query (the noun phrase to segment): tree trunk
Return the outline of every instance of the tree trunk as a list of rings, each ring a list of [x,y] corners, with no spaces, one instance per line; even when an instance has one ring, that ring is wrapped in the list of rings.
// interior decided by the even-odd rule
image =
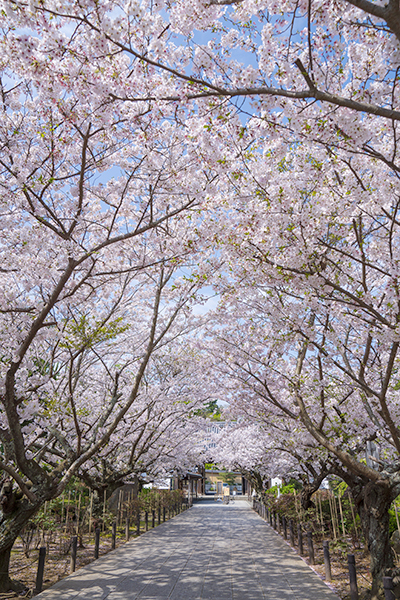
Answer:
[[[300,494],[301,502],[302,509],[306,511],[311,508],[315,508],[315,504],[311,499],[312,495],[319,489],[320,483],[316,484],[308,483],[304,483]]]
[[[42,503],[41,502],[35,505],[30,504],[26,499],[17,502],[11,513],[0,513],[0,594],[10,590],[19,591],[25,587],[17,581],[12,581],[9,575],[10,558],[11,550],[16,539],[29,520],[39,509]]]
[[[9,573],[10,556],[11,554],[12,544],[0,551],[0,592],[6,592],[13,589],[13,583],[10,578]]]
[[[321,484],[326,477],[332,472],[330,467],[329,469],[326,464],[322,462],[319,466],[306,463],[307,470],[313,477],[312,481],[307,481],[303,479],[303,487],[300,494],[302,509],[307,510],[311,508],[315,508],[315,504],[311,499],[312,495],[319,489]]]
[[[382,577],[388,575],[392,575],[392,570],[394,566],[393,555],[390,544],[389,531],[389,509],[393,500],[397,493],[387,480],[381,480],[377,482],[370,482],[363,486],[358,488],[356,496],[356,502],[359,516],[361,520],[361,524],[370,554],[370,561],[371,575],[373,580],[371,600],[377,600],[383,598],[383,588]]]

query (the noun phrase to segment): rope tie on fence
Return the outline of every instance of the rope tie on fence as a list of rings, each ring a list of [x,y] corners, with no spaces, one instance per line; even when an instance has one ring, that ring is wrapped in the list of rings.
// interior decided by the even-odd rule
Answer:
[[[372,580],[367,579],[362,573],[359,572],[356,574],[360,576],[371,585],[372,584]]]
[[[27,568],[31,567],[32,565],[37,563],[37,558],[29,564],[22,567],[16,570],[12,569],[10,569],[9,573],[12,574],[14,574],[26,569]],[[0,573],[2,575],[8,573]],[[1,599],[1,595],[0,597]]]
[[[0,572],[0,575],[14,574],[26,569],[37,563],[37,558],[27,565],[25,565],[17,570],[11,569],[7,572]],[[3,597],[0,592],[0,599]]]

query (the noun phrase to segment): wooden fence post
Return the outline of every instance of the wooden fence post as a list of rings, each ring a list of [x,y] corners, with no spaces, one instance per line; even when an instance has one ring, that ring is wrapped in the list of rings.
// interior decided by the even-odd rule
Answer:
[[[112,550],[114,550],[116,547],[116,523],[115,520],[112,524],[112,543],[111,541],[112,546]]]
[[[290,543],[293,547],[295,546],[294,537],[293,519],[290,519],[289,524],[290,542]]]
[[[299,523],[297,527],[298,539],[298,550],[300,555],[303,556],[304,552],[303,547],[303,534],[301,524]]]
[[[125,535],[126,541],[129,541],[130,537],[130,521],[129,517],[126,517],[125,531]]]
[[[383,582],[384,590],[385,600],[395,600],[394,590],[393,579],[390,577],[383,577]]]
[[[314,565],[315,563],[314,548],[313,544],[312,531],[308,531],[307,534],[307,539],[308,551],[309,561],[311,565]]]
[[[37,573],[36,580],[35,589],[38,594],[42,591],[45,560],[46,554],[46,547],[40,547],[39,552],[39,556]]]
[[[71,552],[70,571],[71,573],[75,572],[76,566],[77,550],[78,536],[73,536],[72,539],[71,548]]]
[[[348,564],[350,584],[350,596],[351,600],[358,600],[358,591],[356,571],[355,558],[354,554],[348,554]]]
[[[139,537],[140,535],[140,512],[138,509],[136,517],[136,533]]]
[[[100,528],[96,528],[95,531],[95,543],[94,554],[94,558],[97,559],[99,558],[99,554],[100,536]]]
[[[325,570],[325,577],[327,581],[331,581],[332,578],[331,571],[330,555],[329,548],[329,541],[324,540],[323,543],[324,562]]]

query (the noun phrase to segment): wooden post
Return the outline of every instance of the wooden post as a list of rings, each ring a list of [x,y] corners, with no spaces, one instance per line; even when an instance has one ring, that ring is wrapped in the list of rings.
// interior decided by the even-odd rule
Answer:
[[[299,523],[297,527],[298,539],[298,550],[300,555],[303,556],[304,552],[303,547],[303,534],[301,524]]]
[[[158,525],[160,525],[161,521],[161,508],[159,505],[158,510]]]
[[[102,527],[103,533],[105,530],[105,526],[106,508],[106,496],[107,492],[105,488],[104,492],[103,503],[103,522]]]
[[[343,535],[345,538],[346,534],[345,526],[344,522],[342,506],[340,492],[338,495],[339,507],[341,519],[342,529]]]
[[[333,510],[331,494],[330,493],[328,497],[329,499],[329,503],[331,515],[332,524],[334,540],[335,541],[337,540],[336,529],[335,525],[335,521],[334,510]]]
[[[355,556],[352,554],[348,554],[348,564],[350,584],[350,600],[358,600],[359,597],[358,594],[357,578],[356,573]]]
[[[90,542],[91,537],[92,521],[93,502],[93,491],[91,490],[90,494],[90,498],[89,517],[89,526],[88,528],[89,532],[89,544]]]
[[[163,510],[163,522],[167,521],[166,520],[166,508],[164,505]]]
[[[315,502],[316,502],[315,506],[316,512],[316,516],[318,524],[319,525],[321,524],[320,519],[319,507],[318,502],[318,490],[314,495]]]
[[[70,572],[71,573],[75,572],[76,566],[77,551],[78,537],[77,535],[76,535],[72,537],[71,548]]]
[[[145,511],[145,530],[147,533],[148,529],[148,513],[149,512]]]
[[[294,534],[293,521],[294,520],[290,519],[289,524],[290,542],[293,547],[295,546],[294,538]]]
[[[65,499],[64,497],[64,493],[63,491],[61,498],[62,498],[61,513],[61,524],[65,523],[64,522],[64,503]]]
[[[79,535],[80,514],[81,508],[81,501],[82,493],[79,494],[78,505],[76,523],[76,535]]]
[[[121,508],[121,490],[119,490],[118,498],[117,513],[117,528],[121,521],[121,514],[120,516]]]
[[[324,533],[324,522],[322,506],[322,502],[321,493],[318,495],[319,503],[320,512],[321,520],[321,525],[322,533]]]
[[[94,554],[94,558],[97,559],[99,558],[99,554],[100,538],[100,528],[96,528],[95,531],[95,543]]]
[[[136,520],[136,533],[139,537],[140,535],[140,510],[137,511]]]
[[[154,530],[155,524],[155,511],[153,508],[152,513],[152,527]]]
[[[331,581],[332,577],[331,572],[331,565],[330,558],[329,545],[329,541],[323,541],[324,564],[325,568],[325,577],[327,581]]]
[[[312,534],[312,531],[308,531],[307,534],[307,539],[308,551],[309,561],[311,565],[314,565],[315,563],[314,550]]]
[[[112,524],[112,550],[114,550],[116,546],[116,524],[115,520]]]
[[[285,540],[287,540],[287,526],[286,517],[284,516],[282,517],[283,535]]]
[[[39,552],[39,556],[37,573],[36,580],[35,589],[38,594],[42,591],[45,560],[46,554],[46,547],[40,547]]]
[[[395,600],[394,589],[393,581],[392,577],[383,577],[383,584],[384,590],[385,600]]]
[[[126,517],[125,530],[125,535],[126,541],[129,541],[130,535],[130,521],[129,517]]]
[[[340,535],[339,517],[338,512],[336,498],[333,492],[332,493],[332,501],[334,509],[335,515],[335,521],[337,529],[337,536],[339,539]]]
[[[66,512],[65,523],[65,532],[67,532],[68,528],[68,520],[69,514],[70,500],[70,496],[71,492],[69,490],[68,495],[68,500]]]
[[[297,496],[295,488],[293,491],[295,504],[295,507],[297,518],[300,522],[300,516],[299,511],[297,505]]]

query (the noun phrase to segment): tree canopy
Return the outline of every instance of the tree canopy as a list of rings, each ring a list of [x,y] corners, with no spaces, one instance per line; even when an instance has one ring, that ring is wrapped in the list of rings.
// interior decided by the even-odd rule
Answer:
[[[1,265],[0,274],[1,469],[17,483],[23,495],[16,510],[0,520],[0,552],[9,552],[20,527],[45,500],[59,494],[74,474],[101,486],[144,467],[155,470],[194,463],[200,457],[187,442],[218,399],[229,403],[234,426],[226,437],[226,462],[262,472],[297,468],[313,480],[327,470],[335,471],[350,485],[370,542],[375,595],[381,575],[393,566],[384,525],[389,505],[400,490],[399,369],[399,71],[400,9],[397,1],[340,0],[180,0],[174,1],[2,0],[0,148]],[[371,440],[380,446],[380,457],[366,463],[365,448]],[[215,293],[219,307],[210,311],[207,295]]]

